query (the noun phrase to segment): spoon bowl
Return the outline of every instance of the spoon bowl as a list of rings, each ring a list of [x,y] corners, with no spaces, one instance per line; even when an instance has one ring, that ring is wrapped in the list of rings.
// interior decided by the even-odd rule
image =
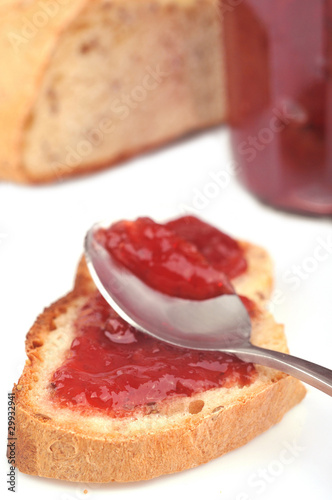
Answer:
[[[280,370],[314,386],[332,396],[332,370],[287,354],[258,347],[250,344],[251,322],[247,311],[237,294],[223,295],[205,300],[188,300],[169,296],[151,288],[115,260],[110,254],[94,237],[98,228],[110,226],[100,223],[94,225],[88,232],[85,239],[85,257],[91,275],[99,291],[114,310],[133,327],[166,342],[182,347],[205,350],[218,350],[234,354],[244,361],[252,362]]]
[[[203,301],[188,300],[169,296],[154,290],[117,262],[94,237],[94,233],[101,226],[95,225],[87,234],[85,242],[85,256],[90,273],[97,287],[105,299],[120,316],[133,326],[159,339],[182,347],[209,350],[222,349],[233,345],[237,345],[250,338],[251,324],[249,316],[238,295],[223,295]]]

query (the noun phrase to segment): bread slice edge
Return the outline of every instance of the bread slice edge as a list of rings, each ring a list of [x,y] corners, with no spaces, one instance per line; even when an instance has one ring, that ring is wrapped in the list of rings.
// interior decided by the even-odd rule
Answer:
[[[16,400],[17,455],[16,465],[20,471],[40,476],[72,481],[97,482],[125,482],[144,480],[194,467],[206,462],[243,445],[281,420],[284,414],[303,399],[306,390],[299,381],[278,371],[258,366],[258,379],[246,388],[215,389],[187,398],[180,398],[162,404],[149,415],[119,419],[112,419],[98,415],[82,417],[76,412],[53,407],[43,400],[43,390],[47,392],[47,385],[38,385],[42,380],[48,341],[52,342],[64,326],[69,324],[69,317],[74,318],[77,310],[95,288],[83,258],[79,265],[74,290],[48,308],[40,315],[27,335],[26,348],[28,359],[23,374],[14,389]],[[263,308],[259,308],[258,316],[254,321],[252,342],[257,345],[288,352],[284,331]]]

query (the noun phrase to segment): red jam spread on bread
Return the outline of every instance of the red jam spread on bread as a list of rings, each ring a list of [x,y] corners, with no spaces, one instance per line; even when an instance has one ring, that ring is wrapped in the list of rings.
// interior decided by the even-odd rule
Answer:
[[[101,410],[115,417],[125,417],[135,412],[148,413],[157,408],[159,403],[170,397],[191,396],[208,389],[249,385],[255,377],[256,371],[253,364],[243,362],[235,356],[218,352],[187,349],[173,346],[153,338],[133,328],[110,307],[99,293],[95,293],[89,297],[81,308],[74,324],[75,334],[67,360],[54,374],[51,383],[53,398],[62,405],[72,408]],[[171,295],[199,300],[229,292],[232,288],[227,277],[227,267],[232,258],[236,263],[245,259],[239,246],[229,237],[192,217],[184,217],[163,226],[143,217],[132,223],[120,222],[100,234],[100,241],[126,266],[151,286]],[[207,232],[216,243],[216,249],[209,249],[208,236],[200,239],[197,233],[201,224],[207,227]],[[255,304],[247,298],[241,298],[252,317],[255,313]],[[227,262],[223,268],[221,255],[225,255]],[[240,264],[237,269],[245,269],[245,264]],[[160,287],[156,275],[160,276]],[[217,256],[219,251],[220,257],[219,263]]]

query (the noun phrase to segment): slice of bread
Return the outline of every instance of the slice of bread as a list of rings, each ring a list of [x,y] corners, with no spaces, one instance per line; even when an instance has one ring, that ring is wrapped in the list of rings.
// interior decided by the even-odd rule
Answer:
[[[59,406],[51,399],[49,386],[52,375],[66,357],[75,334],[73,323],[82,305],[96,290],[83,259],[80,263],[73,292],[52,305],[41,314],[27,335],[26,348],[28,359],[22,375],[14,389],[16,400],[16,467],[25,473],[73,481],[98,482],[118,481],[122,482],[143,480],[197,466],[244,444],[279,421],[285,413],[304,397],[305,389],[299,381],[278,371],[256,365],[258,376],[249,386],[213,389],[188,397],[169,398],[159,403],[148,414],[116,418],[93,411],[82,414],[77,411]],[[261,306],[257,306],[253,320],[252,343],[279,351],[288,352],[283,328]],[[255,265],[251,256],[252,264],[240,284],[251,296],[257,296],[257,287],[263,283],[255,279]],[[247,248],[252,257],[255,248],[247,244]],[[263,259],[262,249],[258,249],[259,260]],[[271,282],[271,277],[264,282]]]
[[[0,114],[2,125],[0,129],[0,178],[35,183],[51,181],[105,167],[130,156],[168,142],[190,132],[221,123],[225,118],[225,95],[220,20],[217,0],[93,0],[49,1],[45,2],[13,0],[0,7],[0,52],[3,69],[0,76]]]

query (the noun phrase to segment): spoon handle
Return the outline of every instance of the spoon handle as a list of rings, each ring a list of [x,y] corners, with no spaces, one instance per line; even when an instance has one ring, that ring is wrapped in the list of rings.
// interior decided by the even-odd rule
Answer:
[[[249,343],[242,346],[225,349],[225,351],[235,354],[241,359],[246,362],[251,362],[255,363],[282,371],[299,379],[304,382],[309,384],[331,396],[332,396],[332,370],[326,368],[316,364],[288,354],[258,347]]]

